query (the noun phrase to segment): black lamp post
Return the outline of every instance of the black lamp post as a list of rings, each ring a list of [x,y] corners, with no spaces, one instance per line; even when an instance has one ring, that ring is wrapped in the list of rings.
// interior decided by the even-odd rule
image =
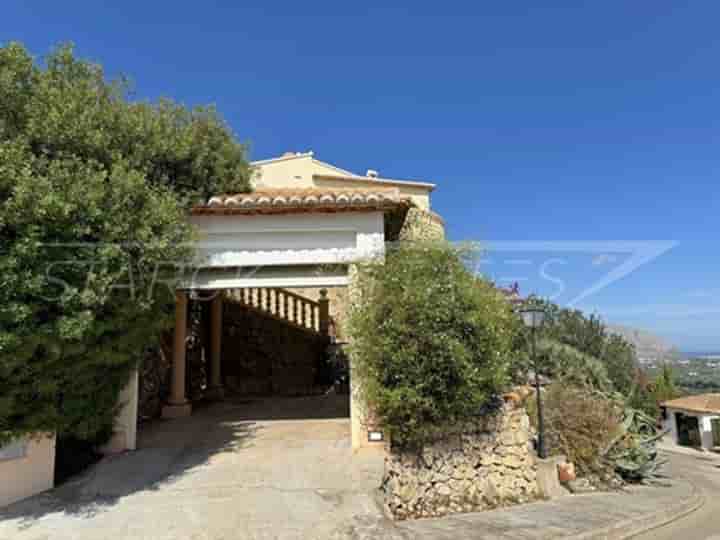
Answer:
[[[536,352],[536,334],[537,330],[542,324],[546,315],[545,311],[538,307],[531,307],[520,310],[520,312],[524,325],[530,329],[532,349],[531,350],[531,359],[533,364],[535,375],[535,382],[537,401],[538,425],[538,455],[542,460],[547,457],[545,448],[544,433],[544,424],[540,382],[540,378],[538,360]]]

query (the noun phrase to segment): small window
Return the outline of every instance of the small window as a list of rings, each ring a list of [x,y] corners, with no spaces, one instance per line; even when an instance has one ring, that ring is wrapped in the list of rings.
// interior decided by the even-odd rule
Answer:
[[[26,456],[27,446],[27,441],[24,439],[19,439],[0,447],[0,461],[5,460],[9,460],[22,458]]]

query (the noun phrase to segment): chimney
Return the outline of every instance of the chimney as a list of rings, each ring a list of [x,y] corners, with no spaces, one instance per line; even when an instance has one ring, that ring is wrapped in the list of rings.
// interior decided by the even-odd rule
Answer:
[[[368,169],[366,173],[366,177],[370,178],[374,178],[374,179],[378,178],[378,173],[376,170]]]

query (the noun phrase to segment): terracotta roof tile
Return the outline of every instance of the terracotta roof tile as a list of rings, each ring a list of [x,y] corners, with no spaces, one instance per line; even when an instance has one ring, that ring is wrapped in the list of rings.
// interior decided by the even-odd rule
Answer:
[[[704,412],[720,414],[720,393],[709,393],[700,395],[688,396],[667,401],[660,404],[663,406],[697,412]]]
[[[197,206],[192,209],[192,214],[268,214],[310,212],[331,212],[361,210],[378,210],[389,209],[410,204],[409,199],[401,197],[397,188],[378,187],[365,189],[304,188],[298,189],[287,188],[279,189],[259,189],[251,193],[215,196],[204,205]]]

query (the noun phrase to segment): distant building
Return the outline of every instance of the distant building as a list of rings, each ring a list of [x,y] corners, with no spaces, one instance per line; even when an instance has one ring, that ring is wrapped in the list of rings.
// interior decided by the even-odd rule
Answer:
[[[668,429],[673,440],[678,445],[695,447],[709,450],[720,447],[720,393],[709,393],[698,395],[688,396],[660,403],[663,409],[665,421],[665,428]]]

